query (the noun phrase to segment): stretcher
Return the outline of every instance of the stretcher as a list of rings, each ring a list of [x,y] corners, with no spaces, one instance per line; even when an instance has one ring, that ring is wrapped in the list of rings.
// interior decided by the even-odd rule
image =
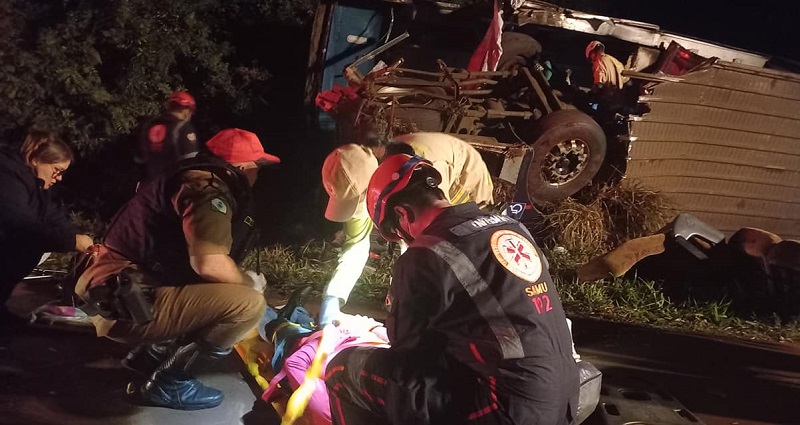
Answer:
[[[268,387],[275,374],[270,365],[273,352],[272,344],[265,342],[255,330],[247,338],[236,345],[235,349],[245,364],[248,373],[263,392]],[[602,380],[602,374],[593,364],[581,360],[576,356],[580,380],[579,404],[577,410],[576,425],[584,422],[596,409],[600,399]],[[297,390],[291,399],[284,395],[279,395],[270,399],[272,406],[283,419],[282,425],[309,423],[303,415],[304,405],[301,395],[297,401]],[[315,371],[312,375],[321,376],[323,371]],[[321,350],[318,355],[323,354],[325,350]],[[260,392],[257,396],[261,396]]]

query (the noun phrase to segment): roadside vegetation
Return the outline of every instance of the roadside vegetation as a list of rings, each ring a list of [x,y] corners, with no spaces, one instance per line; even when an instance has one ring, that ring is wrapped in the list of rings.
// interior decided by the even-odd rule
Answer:
[[[661,284],[636,278],[624,278],[579,284],[574,279],[575,257],[560,250],[545,250],[567,313],[571,317],[595,318],[624,323],[641,325],[683,332],[687,331],[754,340],[782,342],[800,340],[800,324],[796,319],[785,323],[776,317],[742,316],[731,307],[730,301],[724,300],[704,302],[692,301],[674,302],[664,294]],[[267,248],[247,259],[246,267],[255,269],[258,262],[269,283],[270,290],[285,295],[299,285],[310,284],[314,289],[313,295],[318,297],[336,266],[338,249],[329,243],[315,241],[304,245],[291,247],[278,245]],[[376,310],[382,309],[391,273],[391,259],[385,256],[378,260],[370,260],[367,269],[351,295],[350,301]]]
[[[570,199],[544,212],[538,225],[528,222],[537,234],[569,317],[593,318],[683,332],[691,332],[761,341],[791,342],[800,340],[800,323],[797,316],[787,319],[774,314],[758,314],[738,308],[733,301],[725,296],[700,300],[692,297],[672,298],[667,293],[667,282],[642,279],[634,275],[582,284],[577,283],[576,269],[595,256],[602,254],[628,239],[656,232],[674,217],[675,212],[659,194],[637,185],[626,184],[615,188],[596,189],[582,201]],[[245,260],[243,267],[264,273],[268,282],[268,297],[283,297],[299,286],[308,284],[313,287],[312,297],[318,297],[336,267],[339,248],[330,242],[316,240],[303,244],[290,246],[277,244],[260,249]],[[382,309],[390,280],[391,268],[398,251],[390,245],[380,257],[370,259],[348,302],[375,310]],[[97,235],[103,234],[105,223],[98,218],[74,213],[71,220],[82,231]],[[41,266],[45,269],[67,269],[70,255],[54,255]]]
[[[691,300],[677,303],[666,296],[661,283],[635,278],[625,278],[580,284],[575,282],[573,269],[578,264],[571,255],[560,250],[545,250],[567,314],[571,317],[592,318],[684,332],[688,331],[714,335],[764,341],[789,342],[800,340],[800,323],[797,319],[785,321],[776,316],[743,315],[732,307],[730,300],[700,302]],[[259,270],[266,275],[271,296],[283,297],[298,286],[309,284],[314,288],[311,296],[319,296],[337,264],[338,248],[324,241],[314,241],[300,246],[274,245],[250,256],[245,263],[245,267]],[[385,255],[379,259],[371,259],[359,282],[354,289],[349,302],[376,310],[382,309],[390,278],[392,259]],[[56,255],[41,266],[47,269],[66,269],[69,257]]]
[[[634,184],[627,184],[617,187],[595,189],[582,200],[568,200],[543,212],[540,223],[527,223],[538,234],[568,315],[572,317],[594,318],[684,332],[688,331],[729,337],[780,342],[800,340],[800,323],[797,318],[783,319],[774,314],[757,314],[736,308],[733,302],[725,297],[701,300],[690,297],[671,298],[665,289],[666,282],[640,279],[636,275],[590,283],[577,284],[576,269],[594,257],[602,254],[627,240],[656,232],[673,219],[676,212],[660,194]],[[286,295],[298,285],[311,284],[318,296],[336,267],[338,248],[327,242],[315,241],[299,246],[271,246],[247,259],[246,268],[259,268],[266,276],[272,290]],[[376,309],[382,309],[390,278],[394,251],[371,261],[351,296],[350,302]]]

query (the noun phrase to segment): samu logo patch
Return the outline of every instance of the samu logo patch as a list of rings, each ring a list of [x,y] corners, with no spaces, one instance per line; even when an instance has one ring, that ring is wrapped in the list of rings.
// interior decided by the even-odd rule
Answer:
[[[505,268],[518,277],[526,281],[534,283],[540,278],[543,268],[541,260],[537,251],[532,243],[527,239],[518,233],[508,230],[498,230],[491,235],[491,245],[492,251],[499,263]]]

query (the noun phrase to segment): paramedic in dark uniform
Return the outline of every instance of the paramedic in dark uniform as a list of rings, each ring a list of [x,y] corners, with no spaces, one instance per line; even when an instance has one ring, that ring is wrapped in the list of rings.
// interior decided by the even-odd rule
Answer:
[[[143,385],[129,386],[129,392],[148,404],[178,409],[190,410],[214,407],[222,403],[223,393],[200,383],[191,373],[197,362],[222,358],[257,325],[266,308],[263,292],[266,283],[263,275],[240,271],[237,265],[244,257],[255,239],[250,202],[250,192],[261,165],[280,162],[278,158],[265,152],[257,136],[249,131],[227,128],[208,141],[207,147],[212,155],[204,154],[182,161],[171,171],[140,187],[137,193],[113,218],[97,256],[81,276],[75,291],[95,313],[89,311],[98,335],[129,344],[142,344],[134,350],[124,364],[148,378]],[[101,291],[118,283],[120,278],[129,275],[131,270],[151,287],[152,321],[140,323],[117,310],[105,311]]]
[[[395,424],[485,424],[564,425],[572,423],[576,413],[579,384],[577,367],[571,353],[571,340],[560,299],[548,272],[545,259],[526,229],[519,223],[507,217],[482,213],[474,202],[452,206],[438,187],[440,175],[426,159],[407,155],[393,155],[382,163],[370,181],[367,197],[369,212],[384,238],[409,242],[409,250],[397,260],[387,301],[390,311],[386,324],[392,348],[357,347],[344,350],[329,363],[325,372],[334,424],[390,423]]]
[[[199,150],[198,140],[191,119],[196,109],[196,102],[193,96],[183,91],[172,92],[168,97],[165,112],[146,123],[140,134],[136,154],[133,160],[141,167],[140,181],[146,181],[156,178],[169,169],[180,160],[195,156]]]

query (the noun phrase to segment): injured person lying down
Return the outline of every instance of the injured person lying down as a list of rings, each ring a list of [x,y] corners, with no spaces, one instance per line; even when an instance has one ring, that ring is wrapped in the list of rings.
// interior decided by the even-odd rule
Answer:
[[[262,395],[263,400],[269,402],[278,395],[278,391],[287,391],[292,395],[287,405],[284,421],[302,416],[310,425],[330,425],[332,421],[328,394],[324,380],[324,372],[329,362],[340,352],[351,347],[372,347],[389,348],[386,328],[383,324],[365,316],[341,314],[336,325],[327,325],[321,330],[310,329],[311,320],[303,316],[304,310],[299,309],[292,317],[303,325],[279,317],[267,323],[262,336],[266,341],[274,343],[275,349],[271,364],[276,374]]]
[[[329,365],[341,351],[356,347],[366,347],[385,349],[390,347],[387,329],[383,324],[369,317],[357,315],[341,314],[335,323],[320,329],[316,328],[312,317],[303,307],[297,306],[300,291],[296,291],[287,308],[277,312],[269,308],[265,319],[259,329],[261,337],[274,345],[274,353],[270,363],[275,374],[261,396],[264,401],[271,402],[290,397],[285,406],[282,424],[330,425],[334,423],[343,423],[342,418],[331,418],[331,401],[325,379],[337,370],[335,365],[328,370]],[[579,424],[588,417],[597,405],[602,374],[592,365],[581,361],[573,347],[573,356],[578,363],[580,386],[580,400],[574,424]],[[333,403],[343,403],[338,398],[333,397]],[[363,423],[363,421],[347,422],[346,423]],[[333,411],[342,411],[340,407]]]

